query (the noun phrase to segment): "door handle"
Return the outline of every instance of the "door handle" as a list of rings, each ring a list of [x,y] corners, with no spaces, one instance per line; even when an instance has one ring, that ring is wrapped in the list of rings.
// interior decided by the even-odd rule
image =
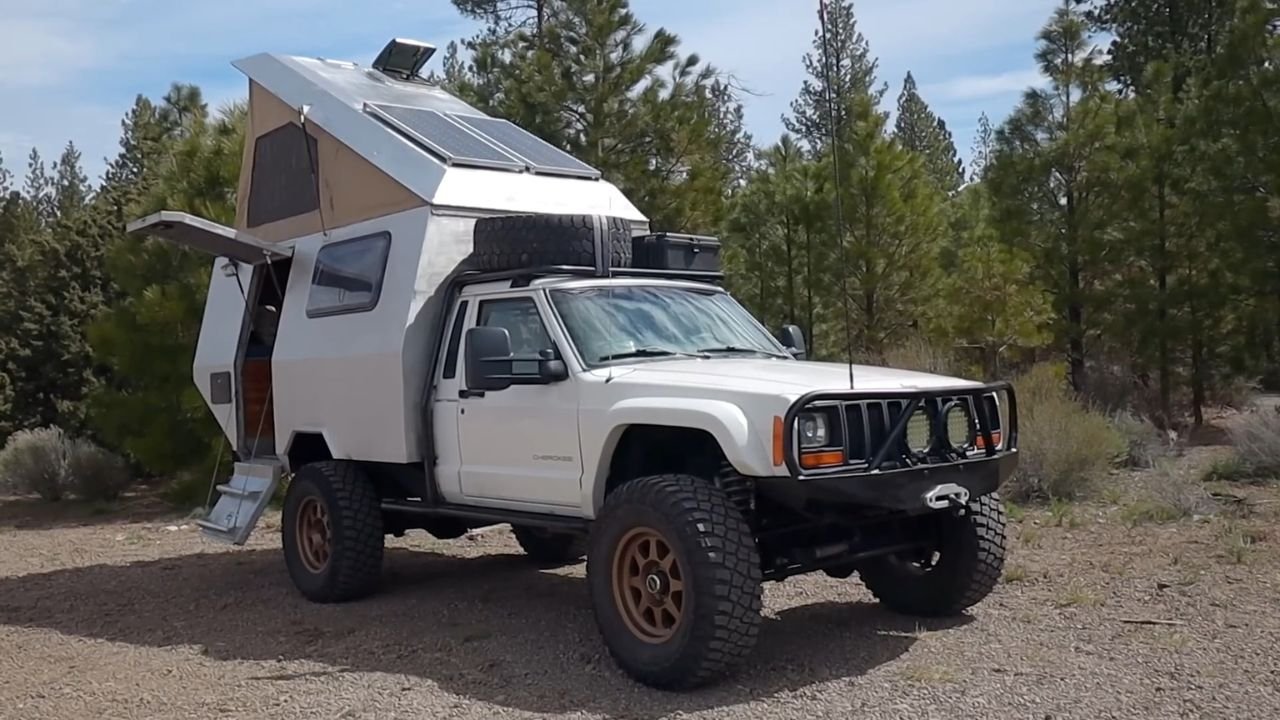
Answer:
[[[483,398],[487,394],[482,390],[471,390],[463,388],[459,390],[459,398],[465,399],[472,398]]]

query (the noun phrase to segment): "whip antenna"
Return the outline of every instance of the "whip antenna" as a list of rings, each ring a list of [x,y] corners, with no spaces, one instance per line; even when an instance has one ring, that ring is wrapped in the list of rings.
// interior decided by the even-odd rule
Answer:
[[[829,139],[831,148],[833,171],[834,205],[838,245],[840,256],[838,264],[840,269],[840,287],[845,328],[846,354],[850,390],[854,389],[854,382],[852,332],[847,283],[847,258],[845,252],[845,231],[841,188],[840,153],[838,141],[838,116],[836,112],[832,89],[831,52],[828,36],[826,6],[826,0],[819,0],[819,14],[823,56],[823,67],[826,101],[829,119]]]

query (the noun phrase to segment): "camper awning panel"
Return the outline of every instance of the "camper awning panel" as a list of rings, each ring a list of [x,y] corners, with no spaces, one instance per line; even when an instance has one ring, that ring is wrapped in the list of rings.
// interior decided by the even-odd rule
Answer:
[[[225,257],[249,264],[258,264],[288,258],[291,253],[290,249],[269,246],[243,233],[226,226],[182,212],[172,211],[162,211],[129,223],[126,229],[128,233],[155,236],[217,256]]]

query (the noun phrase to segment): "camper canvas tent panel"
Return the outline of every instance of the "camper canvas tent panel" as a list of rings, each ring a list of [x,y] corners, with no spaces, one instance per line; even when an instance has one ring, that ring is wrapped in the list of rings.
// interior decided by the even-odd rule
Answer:
[[[484,118],[488,117],[438,87],[394,80],[372,70],[351,63],[259,53],[233,64],[283,105],[295,121],[304,110],[307,126],[316,126],[427,203],[435,206],[479,210],[490,214],[534,212],[555,213],[604,213],[629,219],[642,230],[648,220],[611,182],[565,175],[449,165],[367,110],[369,105],[388,105]]]

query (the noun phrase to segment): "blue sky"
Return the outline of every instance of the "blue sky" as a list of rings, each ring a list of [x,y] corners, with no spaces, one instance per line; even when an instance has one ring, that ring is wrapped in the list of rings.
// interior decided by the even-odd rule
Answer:
[[[137,93],[159,97],[173,80],[198,83],[214,106],[246,94],[246,81],[228,63],[260,50],[368,62],[392,36],[414,37],[441,45],[473,33],[475,25],[459,17],[448,0],[387,0],[379,3],[321,0],[0,0],[0,150],[8,168],[19,173],[33,144],[50,159],[71,139],[83,150],[87,172],[96,180],[107,156],[115,154],[120,120]],[[892,106],[905,72],[911,69],[927,102],[949,123],[962,154],[967,156],[979,113],[985,111],[997,123],[1008,113],[1028,85],[1039,81],[1032,58],[1035,35],[1058,0],[858,0],[855,4],[859,25],[880,62],[880,78],[891,86],[885,104]],[[651,27],[663,26],[681,37],[682,48],[728,72],[756,94],[745,98],[747,125],[759,144],[773,143],[782,132],[781,117],[805,77],[800,60],[809,47],[816,22],[817,0],[631,0],[635,13]]]

